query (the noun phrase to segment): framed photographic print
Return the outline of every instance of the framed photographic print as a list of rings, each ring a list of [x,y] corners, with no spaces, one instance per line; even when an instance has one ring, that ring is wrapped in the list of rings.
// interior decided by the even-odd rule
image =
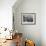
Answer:
[[[36,13],[21,13],[21,24],[29,24],[27,25],[32,24],[30,25],[36,24]]]

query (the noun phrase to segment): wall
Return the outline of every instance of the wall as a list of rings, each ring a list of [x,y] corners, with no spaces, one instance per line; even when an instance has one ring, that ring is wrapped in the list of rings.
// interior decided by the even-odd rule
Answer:
[[[41,19],[40,21],[41,13],[41,0],[23,0],[16,8],[16,5],[14,5],[13,10],[15,22],[14,21],[15,27],[16,30],[17,28],[18,32],[22,32],[23,33],[23,37],[26,38],[31,39],[35,41],[36,46],[41,46],[41,31],[40,27],[41,29],[40,23]],[[21,13],[36,13],[36,24],[34,25],[22,25],[21,22]]]
[[[46,0],[42,0],[41,3],[41,37],[42,39],[41,38],[42,42],[42,46],[46,46]]]
[[[16,1],[17,0],[0,0],[0,27],[8,27],[6,28],[12,29],[12,7]]]

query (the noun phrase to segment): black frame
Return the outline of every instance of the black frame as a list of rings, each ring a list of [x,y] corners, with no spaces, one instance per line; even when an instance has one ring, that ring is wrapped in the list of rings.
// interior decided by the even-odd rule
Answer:
[[[36,13],[21,13],[21,24],[24,25],[35,25],[36,23]],[[30,18],[34,19],[33,20],[32,22],[27,21],[27,22],[22,21],[25,19],[23,19],[24,15],[26,19],[26,15],[28,19],[30,15]],[[30,19],[30,20],[31,20],[32,19]]]

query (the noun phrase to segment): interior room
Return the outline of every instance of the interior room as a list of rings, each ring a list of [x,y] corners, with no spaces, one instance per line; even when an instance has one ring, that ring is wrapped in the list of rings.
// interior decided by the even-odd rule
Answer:
[[[0,0],[0,46],[46,46],[46,0]]]

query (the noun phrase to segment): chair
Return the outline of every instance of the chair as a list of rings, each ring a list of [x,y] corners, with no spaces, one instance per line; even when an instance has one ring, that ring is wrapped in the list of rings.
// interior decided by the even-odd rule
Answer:
[[[35,46],[35,43],[31,40],[26,40],[25,42],[25,46]]]

